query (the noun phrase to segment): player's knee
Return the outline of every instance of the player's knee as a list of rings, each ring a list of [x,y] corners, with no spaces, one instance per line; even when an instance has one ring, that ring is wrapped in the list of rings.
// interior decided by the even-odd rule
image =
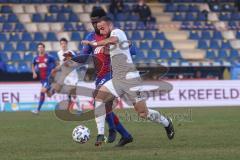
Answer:
[[[47,92],[47,88],[44,88],[44,86],[41,90],[42,93],[46,93]]]

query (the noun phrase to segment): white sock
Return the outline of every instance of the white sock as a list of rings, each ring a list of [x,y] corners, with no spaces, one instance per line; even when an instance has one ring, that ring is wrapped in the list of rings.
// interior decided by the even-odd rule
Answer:
[[[105,123],[106,113],[105,115],[99,116],[95,118],[96,124],[97,124],[98,136],[99,134],[104,135],[105,127]]]
[[[147,110],[149,111],[147,117],[147,118],[152,121],[157,123],[161,123],[164,127],[167,127],[169,124],[169,122],[167,118],[162,115],[157,111],[150,109]]]
[[[105,106],[103,102],[100,102],[96,101],[95,104],[95,119],[97,127],[98,133],[99,134],[104,135],[105,127],[105,123],[106,113]]]

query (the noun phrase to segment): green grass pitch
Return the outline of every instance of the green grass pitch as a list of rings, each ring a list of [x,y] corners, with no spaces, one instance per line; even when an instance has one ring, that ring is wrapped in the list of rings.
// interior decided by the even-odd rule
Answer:
[[[176,135],[173,141],[169,141],[166,136],[165,131],[160,125],[144,121],[142,123],[131,110],[117,112],[126,127],[132,134],[134,138],[134,142],[122,148],[115,148],[114,146],[120,138],[119,134],[115,144],[106,144],[101,147],[94,147],[96,133],[96,129],[94,121],[84,122],[82,124],[87,126],[91,131],[91,139],[85,144],[77,144],[72,141],[71,135],[72,129],[80,123],[76,122],[67,122],[57,119],[54,112],[41,112],[39,116],[32,115],[30,112],[0,113],[0,160],[148,160],[152,159],[160,160],[164,159],[169,160],[240,160],[240,108],[234,107],[226,107],[222,108],[212,108],[174,109],[161,109],[166,115],[171,115],[174,120]]]

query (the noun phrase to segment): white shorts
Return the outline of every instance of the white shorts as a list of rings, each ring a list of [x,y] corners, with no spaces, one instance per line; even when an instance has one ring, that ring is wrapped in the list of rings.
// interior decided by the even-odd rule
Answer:
[[[139,90],[133,90],[134,87],[138,86],[141,82],[140,78],[128,81],[130,80],[116,80],[112,79],[106,82],[103,86],[105,86],[109,91],[112,94],[116,97],[124,98],[125,102],[129,102],[134,104],[135,103],[144,100],[144,96],[142,94]]]

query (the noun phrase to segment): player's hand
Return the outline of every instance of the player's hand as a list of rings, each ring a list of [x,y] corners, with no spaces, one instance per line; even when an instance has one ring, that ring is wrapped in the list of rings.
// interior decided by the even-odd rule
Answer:
[[[33,79],[36,79],[37,78],[37,74],[35,73],[33,73]]]
[[[86,40],[82,40],[81,43],[83,45],[89,45],[90,43],[90,41]]]

